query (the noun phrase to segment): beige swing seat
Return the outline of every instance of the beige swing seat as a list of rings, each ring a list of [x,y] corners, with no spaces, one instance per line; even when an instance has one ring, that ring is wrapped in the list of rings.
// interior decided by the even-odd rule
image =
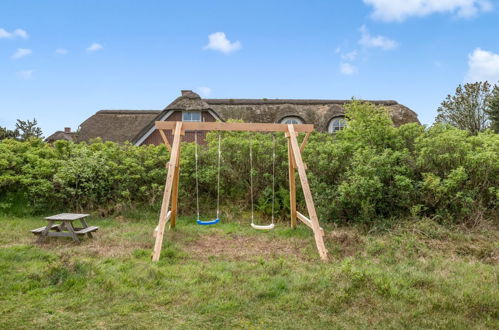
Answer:
[[[274,223],[267,225],[257,225],[253,223],[251,223],[252,228],[259,230],[270,230],[274,229],[275,226]]]

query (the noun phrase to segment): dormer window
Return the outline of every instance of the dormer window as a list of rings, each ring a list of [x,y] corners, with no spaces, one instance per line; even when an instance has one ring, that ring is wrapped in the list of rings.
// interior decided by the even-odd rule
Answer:
[[[341,130],[346,127],[346,121],[344,117],[336,117],[332,119],[331,120],[328,126],[328,132],[331,133],[335,133]]]
[[[182,121],[185,122],[201,122],[201,112],[199,111],[184,111],[182,114]]]
[[[281,124],[303,124],[303,120],[301,118],[294,116],[289,116],[282,118],[280,121]]]

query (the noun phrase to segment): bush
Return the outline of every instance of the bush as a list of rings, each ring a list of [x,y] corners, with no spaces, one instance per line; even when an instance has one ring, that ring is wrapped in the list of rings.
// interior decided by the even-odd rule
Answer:
[[[446,221],[476,223],[484,217],[496,217],[499,200],[499,135],[489,131],[472,136],[464,131],[441,124],[427,129],[414,123],[395,128],[386,109],[355,100],[346,106],[347,128],[333,135],[322,133],[312,133],[304,153],[309,179],[319,216],[322,221],[372,223],[382,219],[394,219],[416,215],[434,217]],[[0,209],[6,212],[44,212],[60,210],[97,210],[103,215],[117,213],[125,207],[146,207],[159,208],[166,175],[165,165],[169,154],[164,146],[135,147],[129,144],[122,145],[96,140],[89,144],[58,141],[52,146],[39,140],[21,142],[7,139],[0,142]],[[249,143],[253,143],[254,163],[253,169],[255,210],[262,216],[270,217],[272,208],[272,134],[259,134],[243,132],[222,132],[221,136],[222,154],[220,194],[225,216],[238,215],[249,208],[250,186]],[[207,145],[198,146],[201,213],[207,215],[215,212],[217,192],[217,158],[218,132],[208,133]],[[276,190],[275,215],[284,218],[289,212],[287,141],[283,134],[276,134]],[[194,213],[196,187],[194,157],[195,144],[183,143],[181,155],[180,209],[184,213]],[[298,203],[301,210],[306,209],[297,179]]]

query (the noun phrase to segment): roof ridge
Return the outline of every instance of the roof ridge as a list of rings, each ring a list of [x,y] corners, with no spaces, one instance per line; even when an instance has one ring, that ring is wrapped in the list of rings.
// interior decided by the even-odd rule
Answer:
[[[343,104],[352,102],[351,99],[344,100],[338,99],[269,99],[265,98],[259,99],[235,99],[231,98],[227,99],[203,98],[204,101],[209,104],[281,104],[285,103],[298,104]],[[399,103],[394,100],[361,100],[369,103],[389,105],[395,105]]]
[[[121,113],[126,114],[133,114],[131,113],[138,114],[156,114],[162,112],[162,110],[154,110],[150,109],[144,110],[134,109],[136,110],[120,109],[112,110],[108,109],[104,109],[96,112],[96,114],[117,114]]]

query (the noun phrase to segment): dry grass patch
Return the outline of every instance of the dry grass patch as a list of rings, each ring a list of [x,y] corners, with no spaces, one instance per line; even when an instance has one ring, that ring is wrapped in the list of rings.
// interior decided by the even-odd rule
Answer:
[[[304,250],[308,247],[309,243],[303,240],[290,238],[284,239],[273,237],[252,236],[230,235],[213,234],[203,235],[195,240],[187,242],[182,247],[188,254],[197,259],[206,260],[213,258],[220,258],[239,261],[244,260],[249,260],[257,258],[270,258],[293,257],[304,260],[309,258]]]

